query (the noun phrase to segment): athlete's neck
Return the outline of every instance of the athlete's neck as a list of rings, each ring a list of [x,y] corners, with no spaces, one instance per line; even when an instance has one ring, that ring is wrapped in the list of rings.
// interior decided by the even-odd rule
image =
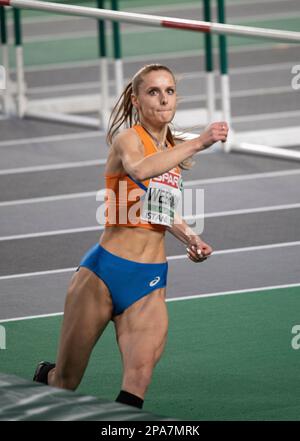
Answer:
[[[156,143],[156,144],[160,146],[164,146],[166,142],[166,138],[168,126],[166,125],[165,125],[161,128],[156,127],[152,126],[148,123],[141,121],[143,122],[140,122],[141,125],[148,133],[153,139]]]

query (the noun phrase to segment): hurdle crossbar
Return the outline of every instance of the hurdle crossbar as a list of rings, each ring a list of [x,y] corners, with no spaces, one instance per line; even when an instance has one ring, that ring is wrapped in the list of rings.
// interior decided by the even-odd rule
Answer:
[[[260,38],[273,39],[281,41],[300,42],[300,32],[286,31],[243,26],[217,23],[168,17],[116,11],[79,6],[47,2],[43,2],[36,0],[0,0],[0,5],[9,6],[26,9],[32,9],[65,14],[99,19],[100,18],[116,21],[177,29],[181,29],[199,32],[208,32],[214,34]]]

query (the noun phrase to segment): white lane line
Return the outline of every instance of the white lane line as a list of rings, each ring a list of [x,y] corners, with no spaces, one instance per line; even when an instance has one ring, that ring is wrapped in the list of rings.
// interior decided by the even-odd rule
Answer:
[[[56,274],[67,273],[75,271],[78,267],[74,267],[72,268],[67,268],[63,269],[51,270],[35,272],[21,274],[17,274],[4,276],[0,276],[0,280],[5,280],[16,279],[26,277],[24,278],[31,277],[36,277],[40,276]]]
[[[291,61],[289,62],[276,63],[268,64],[262,64],[254,66],[231,67],[230,70],[230,75],[244,73],[256,73],[283,70],[291,67],[295,63]],[[190,72],[177,74],[177,78],[179,76],[185,79],[197,79],[205,77],[205,72],[197,71]]]
[[[231,118],[234,123],[246,122],[257,121],[267,120],[272,119],[273,122],[276,119],[283,119],[296,117],[298,118],[300,117],[300,113],[299,109],[294,111],[280,112],[267,113],[263,114],[257,114],[238,116]]]
[[[182,217],[186,220],[190,220],[206,218],[214,218],[218,217],[238,215],[243,214],[247,214],[267,212],[274,211],[283,210],[287,210],[291,209],[300,208],[300,203],[295,203],[291,204],[286,204],[270,206],[258,207],[253,208],[249,209],[240,209],[227,211],[223,211],[210,213],[204,213],[204,217],[202,214],[187,216]]]
[[[6,169],[0,170],[0,176],[13,174],[28,173],[55,170],[86,167],[95,166],[100,166],[106,164],[106,159],[97,159],[93,160],[88,160],[75,162],[63,163],[56,164],[44,165],[25,167]]]
[[[0,208],[3,207],[21,205],[27,204],[42,203],[46,203],[58,201],[75,199],[80,198],[87,198],[92,197],[96,198],[96,196],[97,192],[93,191],[90,192],[74,193],[69,194],[52,196],[23,199],[11,201],[0,202]]]
[[[99,93],[99,81],[89,81],[91,82],[79,83],[72,83],[54,84],[51,86],[45,86],[31,87],[28,91],[29,96],[46,93],[47,94],[52,94],[56,92],[68,92],[76,90],[76,95],[78,95],[78,90],[86,92],[87,90],[92,89],[93,94],[95,88]],[[115,81],[109,81],[108,84],[109,86],[113,87]],[[126,83],[126,78],[125,81]]]
[[[283,248],[300,246],[300,241],[293,242],[285,242],[274,244],[255,246],[249,247],[220,250],[213,251],[212,258],[216,255],[222,255],[238,253],[245,252],[259,251],[263,251],[276,248]],[[3,276],[0,276],[0,280],[8,280],[22,278],[33,277],[58,274],[76,271],[77,267],[73,267],[71,268],[50,270],[35,272],[15,274]],[[187,259],[187,255],[185,254],[179,255],[167,256],[167,260],[169,261]]]
[[[295,169],[293,170],[287,170],[268,172],[248,174],[214,178],[203,179],[184,181],[184,186],[203,185],[221,183],[230,182],[234,182],[248,180],[254,180],[271,178],[291,176],[298,175],[300,174],[300,169]]]
[[[280,289],[290,288],[294,287],[298,287],[300,286],[300,282],[298,283],[289,284],[281,285],[275,285],[263,287],[252,288],[248,289],[231,291],[219,292],[209,294],[198,295],[174,298],[167,299],[166,301],[178,301],[195,299],[202,298],[215,297],[219,296],[230,295],[248,293],[260,291],[262,292],[271,290]]]
[[[214,178],[184,181],[185,188],[198,185],[204,185],[221,183],[232,182],[237,182],[247,180],[254,180],[270,178],[300,175],[300,169],[296,169],[294,170],[288,170],[269,172],[248,174]],[[36,203],[46,203],[64,200],[68,200],[80,198],[88,198],[92,197],[95,198],[98,192],[94,191],[89,192],[73,193],[68,194],[42,197],[7,201],[0,202],[0,208],[3,207],[27,204]]]
[[[56,142],[72,140],[92,138],[100,138],[101,136],[105,136],[105,133],[99,130],[95,130],[93,131],[89,131],[77,133],[64,134],[58,135],[52,135],[40,137],[33,138],[19,139],[12,140],[0,141],[0,147],[5,147],[21,145],[28,144],[51,142]]]
[[[88,67],[86,68],[95,67],[99,67],[99,61],[91,60],[86,60],[84,61],[73,61],[60,63],[46,64],[40,65],[26,66],[26,72],[30,73],[43,72],[45,71],[60,70],[77,68],[81,68]],[[10,72],[14,73],[16,72],[16,68],[12,68]],[[113,64],[111,63],[113,62],[108,59],[108,65]],[[174,53],[173,56],[174,58]]]
[[[283,86],[281,87],[262,88],[256,89],[252,89],[236,91],[231,93],[230,95],[232,99],[250,97],[279,95],[282,94],[295,93],[291,86]],[[192,103],[196,102],[197,103],[206,99],[206,94],[195,94],[193,95],[185,95],[180,97],[178,101],[179,104]],[[216,99],[222,98],[220,93],[216,93]]]
[[[212,257],[215,255],[220,255],[238,253],[243,252],[268,250],[276,248],[283,248],[287,247],[300,246],[300,241],[296,241],[294,242],[290,242],[271,244],[266,245],[254,246],[239,248],[229,249],[225,250],[213,251]],[[182,254],[184,255],[180,255],[170,256],[166,258],[169,260],[174,260],[183,259],[187,257],[186,254]]]
[[[300,203],[296,203],[294,204],[290,204],[280,205],[265,207],[258,207],[250,209],[242,209],[227,211],[223,211],[211,213],[207,213],[194,215],[188,216],[183,216],[183,219],[187,221],[192,221],[198,219],[216,218],[221,217],[248,214],[268,212],[273,211],[279,211],[300,208]],[[68,229],[57,230],[41,232],[37,233],[31,233],[16,235],[4,236],[0,237],[0,242],[15,240],[29,239],[54,236],[61,235],[74,234],[86,232],[96,231],[100,231],[104,230],[104,226],[91,226],[89,227],[84,227]]]
[[[44,314],[31,316],[21,317],[20,318],[4,319],[0,320],[0,323],[6,323],[10,322],[27,320],[39,318],[44,318],[58,316],[63,315],[63,311],[58,313]]]
[[[56,85],[46,86],[30,87],[32,88],[28,89],[28,94],[32,96],[32,95],[46,93],[50,93],[66,91],[71,91],[76,90],[76,94],[78,94],[78,90],[82,91],[85,90],[91,89],[95,89],[99,90],[99,80],[98,82],[94,82],[90,81],[92,82],[82,82],[68,83]],[[114,86],[114,81],[109,81],[108,85]],[[126,78],[125,81],[126,83]]]
[[[30,239],[43,237],[47,237],[59,235],[75,234],[79,233],[95,231],[102,231],[104,228],[104,226],[91,226],[89,227],[85,227],[69,229],[56,230],[37,233],[19,234],[21,235],[4,236],[0,237],[0,242],[12,240]]]
[[[251,96],[253,95],[258,96],[273,95],[285,93],[295,92],[292,87],[289,85],[288,86],[284,86],[268,87],[253,89],[245,89],[237,91],[233,91],[231,94],[232,99],[233,98],[238,98]],[[218,94],[217,93],[217,97],[222,95]]]
[[[298,287],[300,286],[300,282],[298,283],[279,285],[274,285],[247,289],[230,291],[218,292],[205,294],[195,295],[183,297],[175,297],[167,298],[166,301],[167,302],[181,301],[205,298],[216,297],[228,295],[235,295],[256,292],[260,292],[265,293],[263,292],[270,291],[280,289],[284,289]],[[59,312],[55,313],[45,314],[6,319],[1,319],[0,323],[4,323],[34,319],[41,318],[45,318],[59,316],[63,315],[63,312]]]

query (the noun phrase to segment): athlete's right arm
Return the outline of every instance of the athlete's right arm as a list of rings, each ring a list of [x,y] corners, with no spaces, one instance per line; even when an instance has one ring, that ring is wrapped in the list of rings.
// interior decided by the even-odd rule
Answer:
[[[125,171],[135,179],[141,181],[163,174],[179,164],[184,160],[192,156],[198,152],[207,148],[215,142],[225,140],[224,135],[219,134],[214,128],[212,123],[199,137],[181,143],[168,150],[144,157],[144,152],[139,139],[136,133],[129,129],[124,131],[117,135],[114,141],[114,146],[120,157]]]

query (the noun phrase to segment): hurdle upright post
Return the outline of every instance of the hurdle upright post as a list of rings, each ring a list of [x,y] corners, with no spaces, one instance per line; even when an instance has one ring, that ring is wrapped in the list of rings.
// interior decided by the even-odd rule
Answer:
[[[219,35],[219,46],[220,64],[221,82],[222,114],[223,120],[227,122],[230,128],[231,124],[231,116],[230,93],[230,88],[228,70],[227,44],[226,35]],[[217,0],[218,10],[218,22],[225,25],[225,5],[224,0]],[[224,148],[225,152],[229,152],[231,147],[230,139],[225,143]]]
[[[2,65],[4,70],[5,80],[5,88],[3,92],[3,114],[8,115],[11,113],[13,104],[12,101],[11,91],[10,74],[9,52],[7,30],[6,11],[4,6],[0,6],[0,32],[1,36],[2,58]]]
[[[124,77],[123,70],[123,64],[121,50],[121,43],[120,24],[115,21],[112,22],[113,28],[113,38],[114,56],[115,78],[115,86],[116,96],[118,97],[122,94],[123,90]],[[111,9],[115,11],[119,10],[118,0],[111,0]]]
[[[105,130],[107,129],[109,120],[109,92],[108,69],[108,63],[107,56],[105,20],[103,19],[98,19],[98,32],[99,52],[100,60],[101,82],[101,110],[99,109],[99,115],[102,121],[102,129]],[[104,9],[104,0],[97,0],[97,7],[100,9]]]
[[[20,9],[14,7],[13,10],[14,24],[15,42],[16,58],[17,94],[16,98],[17,102],[16,101],[17,107],[17,114],[20,118],[24,117],[26,105],[25,88],[24,60],[22,43],[21,20],[21,13]]]
[[[215,109],[215,90],[214,75],[213,58],[212,37],[212,33],[205,33],[204,37],[205,39],[205,53],[206,75],[206,83],[207,89],[206,91],[208,123],[212,123],[214,119]],[[203,0],[203,17],[205,22],[211,22],[211,13],[210,6],[211,8],[210,0]]]

